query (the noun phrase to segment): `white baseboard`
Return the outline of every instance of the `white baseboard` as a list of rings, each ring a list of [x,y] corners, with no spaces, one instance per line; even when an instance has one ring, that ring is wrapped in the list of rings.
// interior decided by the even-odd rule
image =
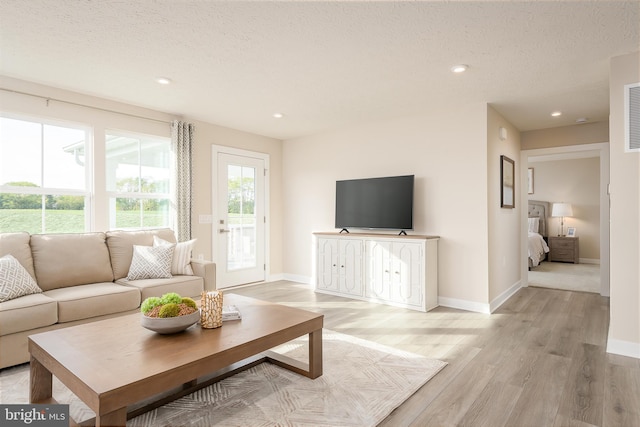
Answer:
[[[278,273],[280,274],[270,274],[267,279],[266,282],[273,282],[277,281],[286,280],[285,277],[286,276],[282,273]]]
[[[438,297],[438,304],[441,306],[457,309],[468,311],[490,314],[490,305],[488,304],[471,301],[457,299],[444,297]]]
[[[521,281],[517,281],[516,283],[506,290],[492,301],[491,301],[489,305],[490,311],[492,313],[496,310],[522,287]]]
[[[286,280],[309,285],[312,285],[313,283],[312,277],[292,274],[284,273],[281,280]]]
[[[632,342],[613,339],[609,338],[607,342],[607,352],[610,353],[630,357],[640,359],[640,343],[636,342]]]

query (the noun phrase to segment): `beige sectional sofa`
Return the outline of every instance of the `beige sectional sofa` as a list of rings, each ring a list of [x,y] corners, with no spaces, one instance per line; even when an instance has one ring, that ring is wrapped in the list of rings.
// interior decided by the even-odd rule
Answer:
[[[144,299],[151,296],[160,296],[168,292],[176,292],[183,296],[200,297],[202,290],[215,290],[215,266],[212,262],[191,260],[192,275],[173,275],[167,278],[149,278],[134,280],[127,280],[135,246],[154,246],[154,235],[167,242],[177,242],[174,233],[169,229],[139,231],[119,231],[67,234],[0,233],[0,258],[10,253],[35,280],[42,292],[18,297],[0,303],[0,369],[29,361],[27,339],[30,334],[136,312]]]

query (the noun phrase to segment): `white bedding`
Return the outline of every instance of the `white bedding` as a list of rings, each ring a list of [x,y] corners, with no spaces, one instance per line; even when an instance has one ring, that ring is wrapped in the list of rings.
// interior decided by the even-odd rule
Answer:
[[[533,232],[528,232],[528,255],[532,262],[532,266],[537,266],[540,262],[544,258],[545,254],[549,252],[549,247],[540,234]]]

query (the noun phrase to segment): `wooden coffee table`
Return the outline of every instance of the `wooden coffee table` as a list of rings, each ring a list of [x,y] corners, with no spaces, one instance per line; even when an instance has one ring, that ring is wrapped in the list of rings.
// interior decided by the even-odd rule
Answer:
[[[96,413],[95,426],[125,426],[127,419],[194,391],[233,373],[265,361],[271,362],[313,379],[322,375],[322,339],[323,315],[303,310],[232,294],[224,294],[224,303],[237,305],[242,315],[242,320],[225,322],[221,328],[205,330],[196,324],[183,332],[171,335],[159,335],[140,326],[140,313],[133,314],[33,335],[29,336],[29,350],[31,355],[30,378],[30,403],[56,403],[52,396],[52,375],[54,375]],[[301,363],[267,350],[306,334],[310,335],[308,363]]]

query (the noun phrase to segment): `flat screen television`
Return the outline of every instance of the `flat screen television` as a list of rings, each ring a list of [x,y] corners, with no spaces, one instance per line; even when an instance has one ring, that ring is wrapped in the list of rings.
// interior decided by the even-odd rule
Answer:
[[[356,228],[365,229],[413,230],[413,211],[414,175],[399,176],[345,180],[336,181],[335,227],[342,229]]]

